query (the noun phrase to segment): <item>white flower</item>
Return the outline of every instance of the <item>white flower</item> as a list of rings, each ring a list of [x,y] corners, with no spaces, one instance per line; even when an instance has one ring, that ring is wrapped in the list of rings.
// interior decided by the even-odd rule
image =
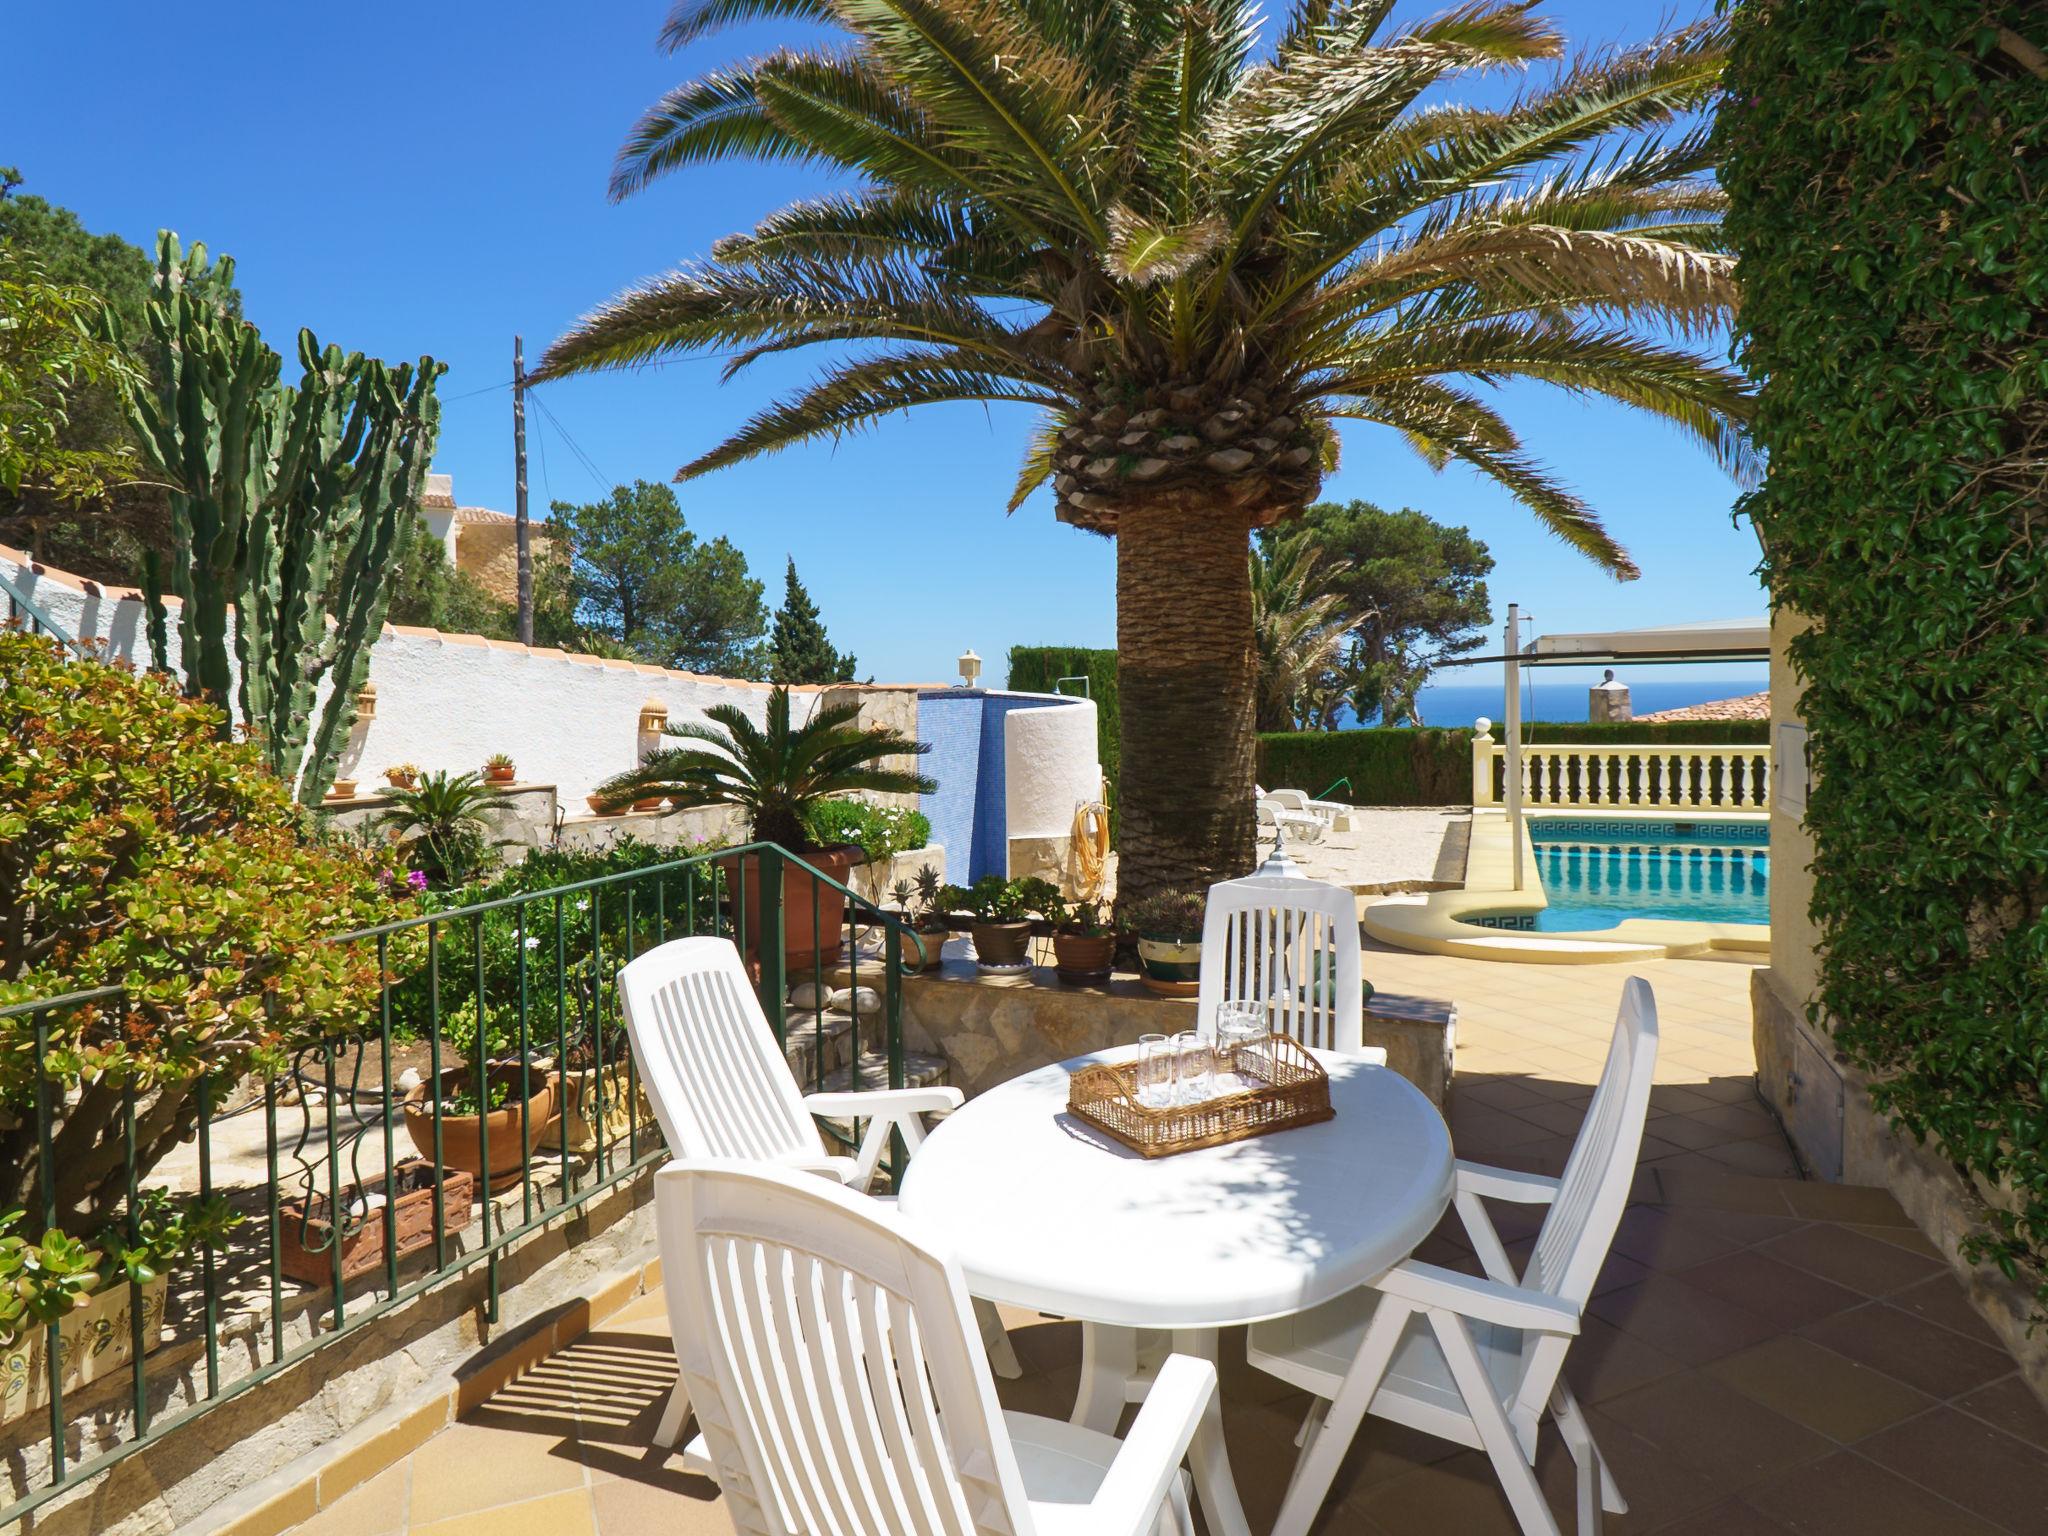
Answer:
[[[541,941],[538,936],[527,936],[524,941],[524,946],[528,951],[536,949],[540,946]]]
[[[575,904],[576,911],[588,911],[590,903],[586,897],[578,900]]]

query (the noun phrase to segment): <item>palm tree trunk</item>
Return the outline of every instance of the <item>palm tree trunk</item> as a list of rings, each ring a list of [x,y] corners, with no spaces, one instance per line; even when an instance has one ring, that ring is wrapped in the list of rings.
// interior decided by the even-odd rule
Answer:
[[[1117,529],[1118,680],[1122,750],[1118,891],[1120,907],[1167,888],[1195,888],[1248,873],[1254,864],[1255,678],[1251,592],[1247,559],[1249,523],[1246,513],[1192,494],[1119,507]]]

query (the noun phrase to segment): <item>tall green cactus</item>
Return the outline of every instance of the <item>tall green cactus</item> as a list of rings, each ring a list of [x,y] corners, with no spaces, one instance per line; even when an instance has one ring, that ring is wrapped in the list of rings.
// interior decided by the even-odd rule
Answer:
[[[162,392],[130,394],[128,410],[147,454],[173,486],[170,590],[183,600],[179,629],[186,691],[220,701],[263,743],[270,764],[312,806],[331,785],[389,601],[392,557],[417,508],[438,432],[437,380],[446,367],[429,357],[398,367],[320,344],[309,329],[299,332],[300,383],[292,390],[279,384],[281,361],[251,325],[228,316],[202,296],[210,268],[202,244],[182,256],[175,235],[160,234],[157,285],[146,313],[161,362]],[[167,669],[168,630],[163,573],[153,562],[144,571],[153,662]],[[323,680],[332,683],[316,724],[313,711]],[[233,261],[223,257],[217,274],[230,281]]]

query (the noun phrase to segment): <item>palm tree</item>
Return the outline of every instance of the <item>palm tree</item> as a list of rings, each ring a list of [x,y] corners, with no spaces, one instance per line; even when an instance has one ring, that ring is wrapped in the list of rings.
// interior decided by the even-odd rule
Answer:
[[[1311,693],[1332,669],[1358,616],[1347,610],[1343,596],[1331,590],[1330,583],[1350,567],[1348,561],[1333,561],[1305,538],[1253,542],[1249,558],[1257,676],[1254,714],[1259,732],[1295,730]]]
[[[1381,423],[1438,467],[1456,459],[1510,489],[1548,529],[1621,577],[1635,569],[1586,504],[1543,470],[1476,387],[1524,377],[1619,400],[1666,418],[1732,466],[1743,458],[1744,384],[1697,344],[1725,323],[1735,294],[1703,125],[1724,60],[1721,31],[1704,23],[1638,48],[1581,58],[1503,107],[1443,102],[1444,82],[1563,57],[1562,38],[1528,0],[1476,0],[1418,25],[1391,29],[1392,0],[1297,0],[1268,48],[1253,0],[681,0],[662,36],[676,50],[732,23],[778,18],[838,25],[846,38],[786,48],[683,84],[648,111],[621,151],[611,189],[621,198],[682,167],[736,157],[807,162],[848,173],[848,190],[787,206],[701,260],[619,295],[552,344],[536,378],[642,364],[669,354],[728,353],[727,376],[763,357],[817,344],[852,344],[850,353],[682,468],[682,479],[933,402],[1019,400],[1044,412],[1010,505],[1050,481],[1060,520],[1116,538],[1122,768],[1120,891],[1128,898],[1244,872],[1253,859],[1254,662],[1246,535],[1302,509],[1336,460],[1336,421]]]
[[[391,790],[391,807],[378,818],[378,825],[391,833],[416,866],[436,885],[462,884],[494,858],[493,849],[509,845],[509,839],[493,839],[487,813],[512,809],[513,799],[472,772],[451,775],[444,771],[425,774],[416,787]]]
[[[806,814],[822,800],[863,791],[926,794],[934,791],[935,781],[910,769],[884,766],[883,759],[924,754],[930,746],[883,727],[859,728],[857,704],[821,707],[802,725],[792,726],[790,692],[780,685],[770,692],[764,729],[733,705],[713,705],[704,710],[711,724],[693,721],[667,727],[664,733],[688,743],[654,752],[642,764],[605,782],[596,793],[608,807],[662,795],[676,808],[731,806],[747,812],[755,839],[796,851],[807,850]]]

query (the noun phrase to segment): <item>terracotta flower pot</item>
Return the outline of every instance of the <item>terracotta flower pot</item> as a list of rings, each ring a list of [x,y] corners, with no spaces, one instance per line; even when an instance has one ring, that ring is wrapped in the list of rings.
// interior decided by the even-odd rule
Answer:
[[[470,1224],[475,1181],[469,1172],[437,1172],[428,1160],[418,1158],[401,1161],[393,1169],[394,1200],[388,1210],[383,1204],[382,1177],[346,1186],[340,1196],[344,1210],[352,1210],[358,1200],[376,1202],[367,1210],[344,1220],[341,1244],[343,1283],[384,1267],[387,1219],[395,1228],[395,1252],[401,1257],[433,1243],[435,1184],[440,1183],[443,1229],[450,1234]],[[325,1195],[310,1202],[297,1198],[280,1202],[279,1265],[285,1276],[314,1287],[332,1285],[334,1237]],[[426,1135],[431,1147],[431,1118]]]
[[[516,770],[515,766],[503,766],[501,767],[486,767],[483,776],[486,782],[497,784],[508,784],[514,782]]]
[[[332,784],[325,798],[339,800],[349,800],[356,797],[357,782],[352,779],[336,779]]]
[[[942,927],[935,929],[916,929],[917,935],[924,947],[921,958],[916,945],[906,939],[901,946],[904,964],[914,970],[926,972],[938,970],[943,963],[943,946],[952,935],[951,930]]]
[[[1137,945],[1142,969],[1141,980],[1147,988],[1163,995],[1176,996],[1198,996],[1202,944],[1199,938],[1140,936]]]
[[[600,1146],[600,1128],[609,1159],[632,1156],[626,1145],[629,1131],[635,1134],[643,1150],[662,1134],[645,1090],[624,1062],[606,1062],[601,1092],[597,1068],[569,1069],[561,1077],[562,1112],[548,1125],[542,1141],[542,1150],[561,1151],[566,1137],[567,1150],[574,1155],[590,1155]]]
[[[487,1129],[491,1164],[488,1187],[492,1193],[517,1180],[556,1111],[558,1098],[557,1079],[552,1075],[542,1078],[527,1068],[530,1097],[523,1101],[511,1099],[487,1115],[441,1115],[442,1169],[483,1177],[483,1141]],[[409,1135],[424,1157],[434,1156],[434,1119],[428,1083],[422,1082],[401,1103]],[[445,1070],[440,1079],[442,1096],[475,1087],[476,1071],[466,1066]],[[522,1069],[514,1065],[490,1068],[488,1082],[517,1085]]]
[[[600,796],[594,794],[586,797],[586,802],[593,814],[601,816],[614,816],[623,814],[623,808],[607,808]]]
[[[984,968],[1013,968],[1027,964],[1031,926],[1029,921],[976,922],[970,927],[978,965]]]
[[[662,795],[632,801],[631,809],[636,813],[646,813],[660,810],[664,802]]]
[[[802,979],[819,967],[836,963],[842,951],[844,934],[844,892],[816,880],[806,869],[787,858],[782,864],[782,914],[785,972],[791,981]],[[740,903],[744,915],[748,960],[758,966],[763,880],[759,855],[748,854],[719,861],[727,876],[729,893]],[[861,855],[857,847],[808,851],[799,856],[809,865],[842,884]]]
[[[1057,977],[1063,982],[1089,984],[1107,980],[1111,973],[1117,941],[1115,934],[1088,936],[1058,932],[1053,939]]]
[[[394,789],[411,790],[417,788],[417,775],[409,773],[387,772],[386,776],[388,785]]]

